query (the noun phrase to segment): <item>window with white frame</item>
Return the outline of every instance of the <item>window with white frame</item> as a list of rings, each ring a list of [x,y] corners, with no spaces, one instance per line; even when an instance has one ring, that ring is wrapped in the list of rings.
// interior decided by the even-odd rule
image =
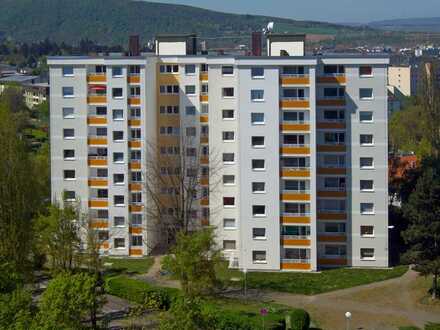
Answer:
[[[196,127],[187,127],[186,130],[186,136],[188,137],[192,137],[196,136]]]
[[[373,70],[372,66],[360,66],[359,69],[359,76],[362,77],[372,77],[373,75]]]
[[[64,149],[63,152],[63,156],[64,160],[74,160],[75,158],[75,150],[73,149]]]
[[[123,71],[122,67],[118,66],[113,66],[112,69],[112,76],[115,77],[122,77],[123,75]]]
[[[63,66],[62,71],[63,76],[65,77],[69,77],[74,76],[74,70],[73,66]]]
[[[223,221],[223,228],[226,229],[235,229],[236,227],[236,222],[234,218],[224,218]]]
[[[196,93],[196,86],[194,85],[186,85],[185,88],[185,94],[188,95],[195,95]]]
[[[372,100],[374,98],[373,93],[373,89],[371,88],[360,88],[359,91],[359,96],[361,100]]]
[[[222,89],[222,97],[226,98],[230,98],[234,97],[234,88],[232,87],[227,87]]]
[[[235,250],[236,248],[236,241],[234,240],[223,240],[223,249],[226,250]]]
[[[114,238],[114,248],[119,249],[121,249],[125,248],[125,239],[123,238]]]
[[[235,140],[235,135],[234,131],[223,131],[222,134],[222,140],[225,142],[231,142]]]
[[[116,99],[120,99],[123,98],[123,89],[121,88],[113,88],[112,91],[112,97]]]
[[[64,170],[64,180],[74,180],[76,179],[75,170],[70,170],[70,169],[68,170]]]
[[[260,89],[254,89],[256,90],[251,90],[251,101],[256,102],[260,101],[264,101],[264,90]]]
[[[253,239],[266,239],[266,229],[264,228],[253,228],[252,231]]]
[[[253,148],[263,148],[265,145],[265,140],[264,136],[252,136],[251,139],[251,144]]]
[[[186,64],[185,67],[185,74],[188,75],[194,75],[196,71],[196,68],[195,64]]]
[[[75,191],[64,191],[64,200],[67,201],[75,201],[76,199],[76,195]]]
[[[114,120],[118,121],[119,120],[123,120],[124,118],[124,114],[123,109],[113,109],[112,113],[113,119]]]
[[[132,235],[131,238],[131,246],[136,247],[141,247],[143,244],[143,240],[142,235]]]
[[[223,175],[223,184],[226,185],[234,185],[235,183],[235,176],[233,175]]]
[[[262,67],[252,67],[251,70],[251,77],[254,79],[259,79],[264,78],[264,68]]]
[[[368,215],[370,214],[374,214],[374,203],[360,203],[360,210],[361,214],[365,214]]]
[[[345,233],[346,231],[346,227],[345,223],[339,222],[327,222],[325,223],[324,224],[324,232],[327,233]]]
[[[252,114],[251,112],[251,124],[254,125],[264,125],[265,123],[265,117],[264,113],[257,113],[253,112]]]
[[[360,228],[360,232],[361,236],[366,237],[373,237],[374,235],[374,226],[372,225],[361,225]]]
[[[123,163],[124,161],[124,156],[123,152],[114,152],[113,155],[113,162],[116,163]]]
[[[230,207],[235,207],[235,197],[223,197],[223,205],[225,208]]]
[[[256,251],[252,251],[253,264],[254,263],[265,263],[267,262],[266,257],[266,251],[260,250],[254,250]]]
[[[223,67],[222,65],[222,75],[232,75],[234,74],[234,70],[233,66],[228,65],[224,65]]]
[[[185,109],[185,114],[188,115],[195,115],[196,113],[196,107],[194,106],[186,106]]]
[[[260,170],[265,170],[265,160],[263,159],[252,159],[252,170],[256,171]]]
[[[361,260],[374,260],[375,258],[375,252],[374,248],[361,248],[360,251],[360,256]]]
[[[374,168],[373,157],[360,157],[360,168],[363,169],[370,169]]]
[[[222,119],[225,120],[233,120],[234,118],[234,110],[228,109],[224,109],[226,110],[222,110]]]
[[[374,189],[374,184],[373,180],[360,180],[360,190],[363,191],[373,191]]]
[[[75,118],[74,113],[74,108],[70,107],[64,107],[62,110],[64,120],[65,119],[70,119]]]
[[[142,218],[142,214],[132,214],[131,217],[131,225],[134,226],[141,226],[142,224],[143,219]]]
[[[124,140],[124,132],[122,131],[113,131],[113,141],[118,142],[120,142]]]
[[[125,196],[123,195],[114,195],[114,205],[117,206],[124,206],[125,202]]]
[[[324,248],[324,252],[326,256],[346,256],[346,246],[344,245],[334,245],[326,244]]]
[[[115,216],[114,219],[114,226],[120,227],[125,226],[125,217],[121,216]]]
[[[223,163],[234,163],[235,161],[235,154],[233,153],[223,153],[222,155]]]
[[[369,123],[373,122],[373,112],[371,111],[360,111],[359,114],[360,122],[365,123],[365,122]]]
[[[74,96],[74,88],[69,86],[70,87],[62,87],[62,94],[64,98],[73,98]]]
[[[373,135],[371,134],[361,134],[360,137],[360,145],[365,146],[372,145],[374,144]]]
[[[264,205],[252,205],[252,213],[254,217],[262,217],[266,216],[266,206]]]
[[[283,111],[283,120],[286,121],[298,123],[302,123],[305,122],[305,113],[302,111]]]
[[[160,65],[160,73],[164,74],[165,73],[178,73],[179,71],[179,67],[178,65],[166,64],[167,65],[163,64],[165,65]]]
[[[255,193],[264,193],[265,191],[265,182],[252,182],[252,192]]]

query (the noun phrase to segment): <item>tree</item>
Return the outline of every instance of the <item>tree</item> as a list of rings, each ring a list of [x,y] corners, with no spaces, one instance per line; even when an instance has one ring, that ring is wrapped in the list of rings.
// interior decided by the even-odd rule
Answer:
[[[436,168],[428,167],[424,169],[422,176],[418,179],[415,190],[410,196],[408,202],[403,207],[404,214],[409,222],[408,228],[403,233],[404,240],[408,244],[409,248],[404,257],[410,262],[416,264],[416,269],[424,275],[433,275],[433,281],[431,290],[433,299],[438,298],[438,277],[440,274],[440,173]]]
[[[162,330],[173,330],[177,329],[182,330],[196,330],[213,329],[213,327],[209,325],[210,321],[208,316],[203,314],[202,309],[202,301],[198,298],[178,297],[171,306],[170,310],[161,314],[161,319],[159,329]]]
[[[7,330],[26,330],[31,328],[32,318],[32,297],[30,292],[26,291],[23,288],[19,288],[9,293],[0,293],[0,328]]]

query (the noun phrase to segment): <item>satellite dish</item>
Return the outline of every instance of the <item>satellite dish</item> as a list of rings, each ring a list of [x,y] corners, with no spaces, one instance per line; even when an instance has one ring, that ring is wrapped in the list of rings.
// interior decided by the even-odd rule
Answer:
[[[269,22],[267,26],[267,32],[272,32],[274,27],[274,22]]]

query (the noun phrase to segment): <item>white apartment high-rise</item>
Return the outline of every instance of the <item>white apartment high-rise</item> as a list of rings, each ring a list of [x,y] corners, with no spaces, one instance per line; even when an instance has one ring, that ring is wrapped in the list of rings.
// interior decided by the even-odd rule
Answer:
[[[49,57],[50,77],[52,194],[54,199],[68,198],[80,200],[94,220],[92,225],[101,233],[103,253],[116,256],[141,256],[149,253],[146,242],[159,239],[145,229],[149,220],[144,210],[149,202],[142,187],[142,173],[147,169],[147,145],[153,142],[165,150],[179,148],[180,134],[190,134],[202,145],[219,154],[222,163],[218,174],[223,180],[194,211],[201,224],[216,226],[218,241],[233,266],[254,270],[287,270],[312,271],[326,267],[350,266],[357,267],[388,267],[387,152],[387,57],[354,55],[304,56],[304,39],[300,36],[270,34],[268,42],[269,56],[196,55],[191,42],[184,36],[157,38],[155,54],[139,56]],[[207,178],[201,182],[207,186],[213,183]]]

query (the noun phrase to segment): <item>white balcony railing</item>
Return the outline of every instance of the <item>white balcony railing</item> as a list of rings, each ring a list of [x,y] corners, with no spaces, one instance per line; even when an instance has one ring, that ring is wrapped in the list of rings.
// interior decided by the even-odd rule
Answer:
[[[283,145],[281,146],[286,147],[308,147],[311,145],[309,144],[295,144],[283,143]]]
[[[285,211],[281,213],[283,214],[281,215],[286,216],[297,217],[310,216],[310,212],[303,212],[305,213],[299,212],[287,212]]]
[[[292,190],[284,189],[283,188],[282,193],[290,194],[288,193],[293,194],[306,194],[310,193],[310,190],[309,189],[301,190]]]
[[[283,239],[292,240],[298,240],[309,239],[312,237],[309,235],[282,235],[284,234],[281,235]]]
[[[346,187],[344,186],[340,186],[338,187],[322,187],[318,190],[323,191],[338,192],[342,192],[346,191]]]
[[[298,264],[299,263],[310,263],[310,259],[307,258],[303,259],[292,259],[282,258],[281,262],[284,263]]]

